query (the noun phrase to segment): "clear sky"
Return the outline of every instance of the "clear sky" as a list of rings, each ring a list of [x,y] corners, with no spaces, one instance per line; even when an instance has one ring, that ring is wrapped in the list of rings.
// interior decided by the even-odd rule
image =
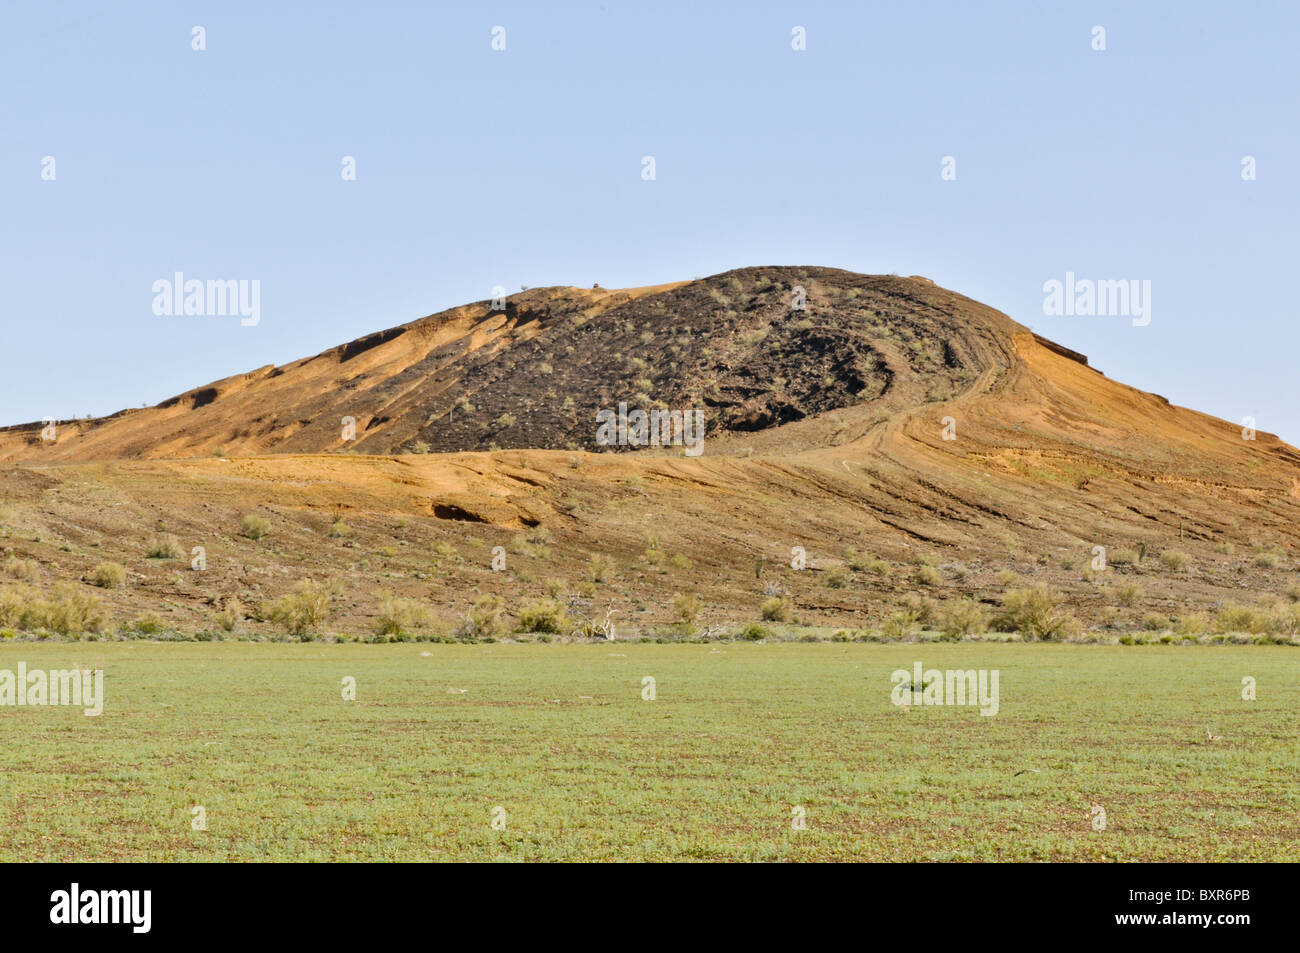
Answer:
[[[1109,376],[1236,422],[1251,414],[1259,428],[1300,444],[1300,405],[1288,390],[1296,378],[1296,266],[1300,200],[1300,3],[614,3],[448,4],[324,3],[75,2],[6,3],[0,16],[0,356],[0,423],[107,413],[160,400],[232,373],[296,359],[386,327],[522,285],[632,286],[678,280],[750,265],[825,265],[872,273],[918,274],[993,306],[1079,352]],[[244,328],[238,318],[155,316],[152,284],[179,271],[192,278],[260,280],[260,324]],[[1070,272],[1081,278],[1150,280],[1151,324],[1140,328],[1124,317],[1044,316],[1044,283]],[[342,157],[356,157],[356,181],[341,178]],[[1242,180],[1242,157],[1255,156],[1256,180]],[[940,178],[943,156],[956,159],[956,180]],[[792,50],[793,27],[806,28],[806,51]],[[492,50],[492,27],[504,26],[506,50]],[[655,180],[641,178],[645,155],[655,156]],[[204,27],[206,50],[192,50],[194,26]],[[1093,27],[1105,27],[1105,51],[1093,50]]]

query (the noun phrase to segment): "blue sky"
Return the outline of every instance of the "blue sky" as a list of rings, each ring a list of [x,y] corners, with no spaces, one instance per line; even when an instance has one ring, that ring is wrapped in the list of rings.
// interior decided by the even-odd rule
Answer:
[[[1236,422],[1251,414],[1259,428],[1300,444],[1300,406],[1288,394],[1299,341],[1293,280],[1300,218],[1299,4],[926,3],[624,4],[301,4],[75,3],[7,4],[0,19],[0,300],[4,337],[0,423],[97,414],[157,401],[232,373],[296,359],[385,327],[521,285],[631,286],[677,280],[749,265],[825,265],[872,273],[920,274],[991,305],[1088,357],[1109,376]],[[261,281],[261,323],[251,328],[230,317],[157,317],[152,283],[181,270],[188,277]],[[1080,278],[1150,280],[1152,322],[1144,328],[1118,317],[1043,316],[1044,281]],[[1257,180],[1242,181],[1242,156],[1255,156]],[[342,156],[356,157],[356,181],[341,179]],[[791,50],[793,26],[806,27],[807,50]],[[655,156],[657,179],[641,179],[642,156]],[[956,158],[956,180],[940,179],[942,157]],[[506,51],[490,49],[495,25],[506,27]],[[1106,28],[1106,51],[1092,50],[1092,28]],[[191,49],[193,26],[205,27],[206,50]],[[42,179],[43,157],[55,157],[55,180]]]

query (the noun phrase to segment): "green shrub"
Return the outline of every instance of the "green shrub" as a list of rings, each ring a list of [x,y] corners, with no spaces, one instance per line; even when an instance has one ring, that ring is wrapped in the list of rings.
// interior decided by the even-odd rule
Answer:
[[[1170,619],[1163,615],[1153,612],[1144,613],[1140,621],[1140,628],[1146,631],[1162,631],[1170,627]]]
[[[748,641],[759,641],[772,637],[772,631],[756,622],[752,622],[747,624],[738,631],[736,635],[737,638]]]
[[[845,588],[848,582],[849,576],[848,570],[842,566],[833,566],[826,572],[824,581],[826,586],[833,589],[840,589]]]
[[[1113,566],[1120,566],[1133,565],[1140,561],[1140,556],[1138,552],[1134,550],[1121,548],[1117,548],[1109,551],[1107,555],[1107,564]]]

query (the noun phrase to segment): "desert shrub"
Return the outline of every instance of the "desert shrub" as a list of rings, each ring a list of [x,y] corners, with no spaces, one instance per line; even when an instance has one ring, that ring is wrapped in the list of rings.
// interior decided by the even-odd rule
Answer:
[[[833,566],[826,572],[824,581],[826,586],[830,588],[837,589],[845,588],[848,582],[849,576],[848,570],[842,566]]]
[[[1018,632],[1027,637],[1044,640],[1060,639],[1077,627],[1076,620],[1060,608],[1065,597],[1045,585],[1041,584],[1032,587],[1007,590],[1003,595],[1001,611],[995,616],[994,624],[1001,631]]]
[[[1133,549],[1116,548],[1109,551],[1107,555],[1107,564],[1114,566],[1124,566],[1136,564],[1140,559],[1139,553]]]
[[[567,585],[564,580],[552,577],[545,580],[545,587],[548,597],[555,600],[563,599],[567,591]]]
[[[259,540],[270,533],[271,529],[270,523],[264,518],[256,514],[247,514],[242,519],[239,534],[252,540]]]
[[[789,604],[785,599],[776,597],[765,600],[760,607],[761,618],[766,621],[786,623],[790,622],[792,618],[792,610]]]
[[[942,576],[939,570],[933,566],[927,565],[919,565],[913,575],[913,582],[918,585],[931,586],[939,586],[942,582]]]
[[[675,618],[682,623],[693,623],[698,617],[703,608],[703,604],[699,596],[693,593],[683,593],[675,596],[673,601]]]
[[[983,632],[987,629],[990,619],[990,612],[982,605],[973,599],[953,599],[943,604],[937,613],[937,629],[949,638],[958,638]]]
[[[664,562],[665,556],[663,552],[655,549],[647,549],[643,554],[642,559],[652,568],[657,568]]]
[[[267,620],[284,628],[287,633],[300,637],[315,630],[327,619],[330,611],[330,599],[327,589],[318,583],[307,580],[297,582],[292,591],[267,604],[262,613]]]
[[[597,553],[590,557],[587,564],[586,575],[587,580],[593,583],[607,583],[613,572],[612,562],[605,555]]]
[[[1300,605],[1278,602],[1270,612],[1270,629],[1275,633],[1289,636],[1293,636],[1300,632]]]
[[[329,538],[342,538],[348,536],[351,532],[351,528],[343,521],[341,516],[335,516],[331,524],[328,534]]]
[[[149,613],[128,623],[127,628],[130,632],[140,635],[155,635],[165,631],[166,623],[157,614]]]
[[[911,614],[920,626],[928,626],[934,622],[937,616],[939,605],[933,598],[917,593],[906,593],[901,600],[901,610]]]
[[[1020,582],[1020,577],[1015,571],[1003,569],[997,573],[996,578],[1001,586],[1007,587],[1015,585]]]
[[[887,617],[881,628],[883,637],[890,640],[903,640],[914,636],[920,630],[920,623],[915,614],[908,610],[898,610]]]
[[[516,418],[512,415],[508,413],[502,413],[493,423],[494,427],[499,430],[503,430],[513,426],[516,422]]]
[[[873,557],[869,554],[859,552],[853,549],[848,549],[846,556],[846,561],[850,569],[856,572],[868,572],[878,575],[886,575],[890,570],[890,564],[882,559]]]
[[[401,640],[411,637],[417,630],[428,627],[432,621],[432,610],[416,599],[395,596],[388,591],[376,592],[377,604],[377,613],[375,621],[375,630],[376,634]]]
[[[21,559],[11,556],[4,563],[4,573],[12,579],[28,582],[36,582],[39,577],[39,565],[34,559]]]
[[[432,561],[435,568],[442,568],[444,565],[455,562],[460,562],[461,558],[456,548],[453,544],[446,542],[437,544],[433,549],[432,554]]]
[[[1116,588],[1116,600],[1122,606],[1131,608],[1143,597],[1144,591],[1141,586],[1134,584],[1127,584]]]
[[[1148,612],[1143,614],[1139,624],[1141,629],[1148,631],[1162,631],[1170,627],[1170,619],[1163,615],[1153,612]]]
[[[228,632],[234,632],[244,616],[243,606],[238,600],[230,599],[214,614],[214,620],[221,630]]]
[[[71,635],[89,632],[101,632],[106,622],[102,599],[67,582],[56,585],[50,598],[41,605],[39,627],[63,635]]]
[[[515,631],[524,632],[534,632],[558,634],[565,632],[569,626],[569,619],[563,605],[554,599],[541,599],[524,606],[519,613]]]
[[[41,600],[38,592],[33,586],[22,584],[11,584],[0,588],[0,627],[8,629],[27,630],[39,627],[42,617]]]
[[[146,557],[152,559],[181,559],[184,554],[176,538],[169,535],[160,535],[151,540],[146,551]]]
[[[464,620],[456,633],[457,637],[463,640],[494,639],[503,636],[507,630],[505,619],[505,609],[503,601],[499,596],[483,595],[478,598],[467,612]]]
[[[772,631],[756,622],[751,622],[742,627],[736,634],[736,638],[748,641],[757,641],[767,639],[772,636]]]
[[[1259,634],[1267,632],[1271,628],[1268,613],[1260,609],[1233,603],[1228,603],[1220,607],[1215,616],[1213,626],[1215,633],[1236,633]]]
[[[119,588],[126,584],[127,577],[127,570],[119,564],[114,562],[102,562],[94,567],[89,576],[90,583],[101,588]]]
[[[1207,613],[1201,612],[1193,612],[1178,617],[1174,623],[1174,631],[1181,636],[1195,638],[1207,633],[1210,628],[1211,621]]]
[[[1162,566],[1173,571],[1181,571],[1186,568],[1190,561],[1190,557],[1186,553],[1175,550],[1165,550],[1160,555],[1159,559]]]
[[[1252,559],[1252,565],[1256,568],[1266,568],[1275,569],[1281,567],[1283,560],[1283,556],[1277,552],[1270,550],[1265,550],[1256,553]]]
[[[693,564],[691,560],[682,554],[675,554],[670,558],[669,563],[672,568],[685,571],[693,568]]]

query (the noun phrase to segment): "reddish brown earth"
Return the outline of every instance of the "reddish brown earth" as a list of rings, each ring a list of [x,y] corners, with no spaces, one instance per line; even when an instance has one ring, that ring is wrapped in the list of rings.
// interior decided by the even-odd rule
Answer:
[[[511,296],[504,314],[481,302],[431,316],[279,368],[269,366],[196,389],[151,408],[60,424],[51,444],[37,423],[0,429],[0,531],[13,559],[36,561],[38,588],[83,579],[100,561],[118,561],[132,574],[125,589],[98,590],[118,623],[152,612],[180,631],[211,628],[214,608],[229,598],[251,607],[304,578],[338,581],[331,631],[367,632],[379,589],[421,599],[450,627],[478,593],[500,593],[512,608],[543,595],[547,578],[577,587],[592,553],[609,557],[615,574],[582,596],[593,607],[614,603],[630,632],[668,622],[675,594],[693,592],[704,601],[701,623],[738,623],[756,619],[765,589],[780,588],[806,623],[858,627],[876,623],[914,589],[939,600],[967,594],[996,603],[1009,572],[1065,590],[1074,611],[1089,625],[1136,625],[1143,612],[1173,615],[1229,600],[1260,604],[1285,596],[1300,535],[1300,452],[1267,433],[1245,441],[1239,427],[1112,381],[1068,349],[1046,341],[999,312],[919,278],[859,275],[827,268],[742,269],[699,281],[620,291],[545,288]],[[680,448],[598,448],[594,414],[621,401],[634,407],[703,408],[709,429],[701,457],[686,457]],[[144,555],[160,532],[207,551],[208,570]],[[1089,579],[1083,571],[1095,546],[1146,551],[1147,559]],[[851,548],[887,561],[883,572],[853,572],[842,589],[825,585]],[[237,534],[247,512],[269,519],[272,533],[257,542]],[[911,579],[922,557],[938,563],[940,581],[920,587]],[[1185,553],[1188,565],[1172,570],[1156,558],[1167,549]],[[788,568],[794,546],[806,548],[811,572]],[[505,572],[490,570],[491,549],[509,548]],[[807,310],[789,308],[795,285],[807,289]],[[1118,605],[1118,590],[1135,583],[1142,593]],[[339,515],[351,530],[343,538],[328,535]],[[345,417],[356,420],[356,440],[343,440]],[[947,417],[957,439],[942,439]]]

